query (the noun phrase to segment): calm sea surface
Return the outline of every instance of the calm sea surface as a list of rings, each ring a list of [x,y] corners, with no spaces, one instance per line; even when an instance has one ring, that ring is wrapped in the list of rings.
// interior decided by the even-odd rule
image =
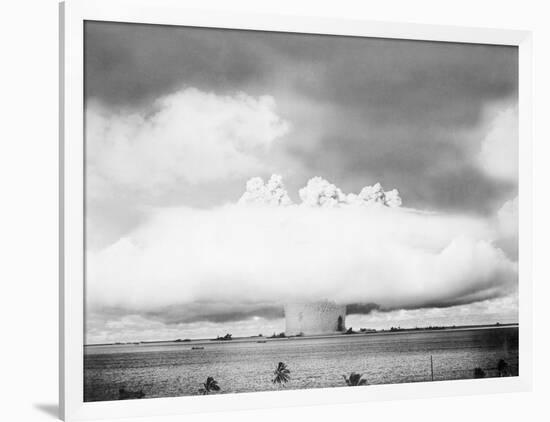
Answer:
[[[264,343],[257,343],[255,339],[245,341],[164,343],[131,345],[87,346],[85,350],[84,369],[84,401],[117,400],[120,388],[132,391],[144,390],[145,398],[196,395],[208,376],[212,376],[218,381],[222,393],[252,392],[278,389],[271,381],[276,364],[282,360],[291,371],[291,380],[286,384],[286,389],[296,389],[346,386],[342,375],[357,372],[363,374],[369,384],[377,384],[431,381],[430,356],[433,356],[434,380],[443,380],[473,378],[474,368],[481,367],[488,376],[497,376],[497,363],[501,358],[510,364],[513,376],[518,374],[518,327],[503,327],[482,329],[383,333],[360,335],[344,335],[336,337],[268,340]]]

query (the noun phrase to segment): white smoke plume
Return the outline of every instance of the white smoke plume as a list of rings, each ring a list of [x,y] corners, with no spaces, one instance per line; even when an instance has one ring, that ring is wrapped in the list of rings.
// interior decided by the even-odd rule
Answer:
[[[384,205],[390,207],[398,207],[402,205],[402,201],[396,188],[385,193],[380,183],[364,187],[359,194],[350,193],[346,195],[337,187],[321,177],[314,177],[308,181],[305,187],[299,190],[299,195],[303,205],[315,207],[330,207],[348,205]],[[245,192],[237,203],[247,205],[256,204],[274,206],[284,206],[293,204],[286,190],[281,176],[273,174],[266,184],[261,177],[251,178],[247,183]]]
[[[401,198],[397,189],[385,192],[379,182],[374,185],[364,187],[358,195],[348,194],[347,198],[349,203],[364,205],[381,204],[390,207],[399,207],[403,204]]]
[[[310,179],[305,187],[299,190],[299,195],[304,204],[311,206],[334,206],[347,203],[346,195],[338,188],[321,177],[315,177]]]
[[[305,205],[312,206],[331,207],[341,205],[371,205],[375,204],[384,205],[390,207],[401,207],[402,201],[396,188],[389,192],[385,192],[379,182],[372,186],[367,186],[362,189],[358,195],[353,193],[345,194],[337,187],[321,177],[314,177],[308,181],[306,186],[299,191],[299,195]]]
[[[246,185],[246,191],[239,200],[239,204],[243,204],[247,205],[256,204],[275,206],[280,206],[291,205],[292,203],[284,186],[281,175],[272,175],[268,182],[266,183],[259,177],[255,177],[249,180]]]
[[[415,308],[461,304],[503,296],[514,291],[517,285],[517,266],[494,243],[500,235],[495,226],[485,219],[423,212],[397,206],[401,202],[396,191],[385,192],[378,184],[351,197],[321,178],[313,178],[300,193],[303,204],[291,204],[280,177],[274,176],[266,184],[260,179],[252,179],[239,203],[206,210],[187,208],[165,209],[152,213],[148,221],[128,236],[99,252],[89,252],[87,258],[87,302],[90,310],[109,307],[128,310],[155,311],[165,308],[181,310],[182,315],[193,312],[201,303],[208,307],[210,314],[230,310],[234,312],[245,311],[248,315],[255,310],[292,301],[313,301],[329,299],[342,303],[375,303],[384,309]],[[355,206],[375,203],[388,206]]]

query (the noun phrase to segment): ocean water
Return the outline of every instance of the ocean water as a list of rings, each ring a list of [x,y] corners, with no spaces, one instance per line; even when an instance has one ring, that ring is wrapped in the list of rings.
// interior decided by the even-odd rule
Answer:
[[[175,343],[171,342],[128,345],[86,346],[84,362],[84,401],[118,400],[120,387],[133,392],[143,390],[146,398],[197,395],[207,377],[212,376],[218,381],[222,393],[232,393],[274,390],[281,388],[292,389],[335,387],[346,385],[343,376],[355,372],[363,374],[369,384],[383,384],[428,381],[432,379],[430,356],[433,360],[433,376],[435,381],[473,378],[475,367],[481,367],[488,376],[498,376],[497,363],[502,358],[511,366],[512,375],[518,375],[518,327],[501,327],[497,328],[381,333],[362,335],[344,335],[326,338],[305,338],[269,340],[259,344],[256,339],[216,342],[212,341]],[[290,371],[290,381],[283,387],[272,384],[273,372],[279,361],[284,362]]]

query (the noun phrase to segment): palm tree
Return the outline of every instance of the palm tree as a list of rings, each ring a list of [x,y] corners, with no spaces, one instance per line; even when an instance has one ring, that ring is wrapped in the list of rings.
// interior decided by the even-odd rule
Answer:
[[[271,381],[275,384],[278,384],[283,385],[290,380],[290,371],[287,367],[285,363],[281,362],[279,362],[277,367],[275,371],[274,372],[275,378]]]
[[[203,384],[204,388],[199,389],[199,392],[204,395],[208,395],[210,392],[214,391],[218,391],[222,388],[220,388],[217,381],[212,377],[208,377],[205,383]]]
[[[350,386],[360,386],[367,385],[367,380],[363,378],[362,379],[362,374],[360,374],[352,372],[348,379],[344,374],[343,377],[347,385]]]

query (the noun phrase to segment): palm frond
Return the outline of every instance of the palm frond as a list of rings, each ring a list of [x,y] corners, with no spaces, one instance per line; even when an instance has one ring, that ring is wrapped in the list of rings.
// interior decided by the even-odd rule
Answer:
[[[279,362],[277,367],[274,372],[275,377],[273,378],[272,382],[275,384],[283,384],[289,381],[290,379],[290,371],[287,367],[283,362]]]
[[[360,374],[352,372],[349,377],[349,378],[344,375],[343,376],[343,377],[345,381],[348,386],[360,386],[367,385],[367,380],[363,378],[362,379],[362,374]]]
[[[217,381],[212,377],[208,377],[206,381],[203,385],[204,388],[199,389],[199,392],[204,395],[208,394],[212,391],[220,391],[221,389]]]

